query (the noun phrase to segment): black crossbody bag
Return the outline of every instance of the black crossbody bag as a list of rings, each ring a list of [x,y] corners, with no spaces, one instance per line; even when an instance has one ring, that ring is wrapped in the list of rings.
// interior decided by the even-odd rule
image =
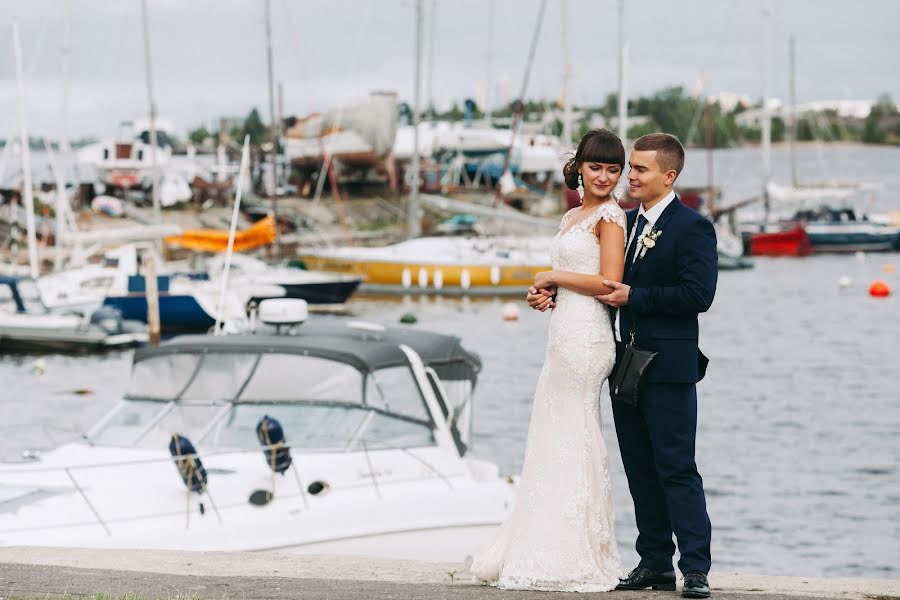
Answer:
[[[639,348],[635,343],[635,334],[633,329],[629,343],[625,347],[616,369],[610,381],[610,393],[613,400],[635,408],[638,404],[645,374],[659,352]]]

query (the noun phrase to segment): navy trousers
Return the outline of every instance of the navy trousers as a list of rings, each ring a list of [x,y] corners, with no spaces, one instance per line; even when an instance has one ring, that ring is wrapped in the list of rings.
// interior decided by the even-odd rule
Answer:
[[[626,474],[635,509],[636,521],[639,532],[636,549],[641,558],[639,566],[662,571],[671,570],[675,547],[672,537],[674,532],[680,554],[678,566],[682,573],[697,571],[708,573],[711,563],[711,526],[707,512],[702,480],[695,463],[695,444],[697,417],[696,384],[670,383],[647,383],[642,391],[639,406],[632,407],[613,401],[613,411],[617,437]]]

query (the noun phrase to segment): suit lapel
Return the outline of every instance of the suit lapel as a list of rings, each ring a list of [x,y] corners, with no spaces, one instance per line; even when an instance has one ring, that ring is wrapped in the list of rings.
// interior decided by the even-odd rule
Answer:
[[[681,206],[680,200],[677,195],[668,205],[653,226],[654,230],[664,233],[665,228],[668,222]],[[639,248],[636,253],[636,258],[633,265],[628,272],[628,277],[629,281],[633,280],[647,255],[641,256]]]

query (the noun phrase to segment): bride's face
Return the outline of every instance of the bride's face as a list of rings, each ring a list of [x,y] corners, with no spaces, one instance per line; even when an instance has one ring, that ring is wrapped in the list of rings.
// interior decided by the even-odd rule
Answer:
[[[600,198],[604,198],[610,195],[615,188],[622,173],[622,167],[616,164],[593,162],[584,162],[581,166],[579,170],[582,176],[584,190],[586,197],[588,194]]]

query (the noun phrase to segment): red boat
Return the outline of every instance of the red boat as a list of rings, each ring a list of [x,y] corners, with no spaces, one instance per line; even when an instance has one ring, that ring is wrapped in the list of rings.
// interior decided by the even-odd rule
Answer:
[[[813,253],[813,247],[803,224],[795,223],[788,228],[780,231],[766,232],[749,232],[750,239],[749,244],[750,255],[755,256],[805,256]]]

